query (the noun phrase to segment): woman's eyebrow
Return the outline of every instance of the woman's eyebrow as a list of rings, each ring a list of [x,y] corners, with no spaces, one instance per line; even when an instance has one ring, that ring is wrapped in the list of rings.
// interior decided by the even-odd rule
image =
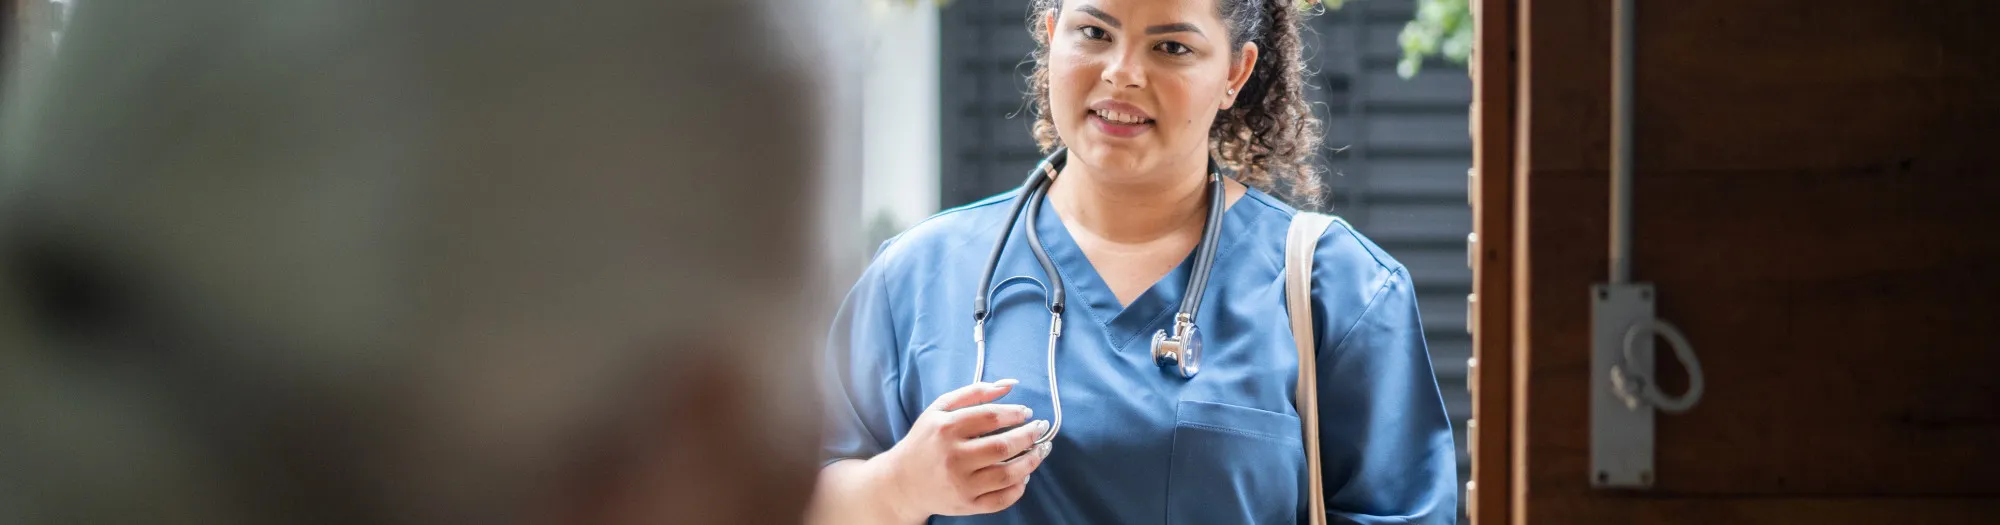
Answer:
[[[1189,32],[1205,36],[1196,25],[1185,23],[1170,23],[1151,26],[1146,29],[1145,34],[1152,35],[1183,32]],[[1116,18],[1091,5],[1080,5],[1075,10],[1097,18],[1101,20],[1115,29],[1122,29],[1122,23]]]
[[[1122,23],[1116,18],[1091,5],[1080,5],[1076,10],[1097,18],[1116,29],[1122,29]]]
[[[1151,26],[1146,29],[1145,34],[1152,35],[1181,32],[1191,32],[1201,36],[1202,33],[1195,25],[1187,23],[1171,23]]]

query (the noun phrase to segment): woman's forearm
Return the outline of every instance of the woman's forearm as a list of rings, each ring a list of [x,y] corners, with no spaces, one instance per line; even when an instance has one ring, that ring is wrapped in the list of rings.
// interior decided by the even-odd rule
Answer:
[[[878,456],[877,460],[848,459],[837,461],[823,468],[819,477],[811,509],[808,516],[808,523],[814,525],[849,524],[883,524],[906,525],[921,524],[929,516],[908,516],[909,512],[899,508]]]

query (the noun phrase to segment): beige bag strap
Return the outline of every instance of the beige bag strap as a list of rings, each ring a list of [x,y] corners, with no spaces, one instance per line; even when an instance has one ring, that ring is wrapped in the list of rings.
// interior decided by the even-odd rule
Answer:
[[[1310,525],[1324,525],[1327,519],[1322,475],[1316,388],[1316,338],[1313,326],[1310,295],[1312,282],[1313,256],[1320,238],[1333,221],[1333,216],[1300,211],[1294,216],[1288,232],[1285,248],[1285,278],[1286,304],[1297,348],[1299,373],[1295,393],[1295,406],[1302,422],[1308,474]]]

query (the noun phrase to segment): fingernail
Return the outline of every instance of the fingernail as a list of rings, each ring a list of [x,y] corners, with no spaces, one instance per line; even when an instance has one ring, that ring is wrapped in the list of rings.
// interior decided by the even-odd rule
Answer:
[[[1024,406],[1020,410],[1023,419],[1027,419],[1032,417],[1033,413],[1032,409]]]
[[[1050,425],[1050,423],[1046,420],[1037,420],[1035,423],[1035,429],[1036,433],[1046,433]]]
[[[1009,387],[1013,386],[1019,382],[1015,379],[1010,379],[1004,379],[997,381],[992,384],[996,387]]]

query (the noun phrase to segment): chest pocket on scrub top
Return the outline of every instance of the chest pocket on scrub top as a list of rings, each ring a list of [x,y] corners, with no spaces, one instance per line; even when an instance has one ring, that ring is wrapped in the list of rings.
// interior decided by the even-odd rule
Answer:
[[[1180,400],[1170,459],[1166,515],[1168,523],[1289,523],[1296,522],[1305,469],[1300,420],[1295,416],[1228,404]]]

